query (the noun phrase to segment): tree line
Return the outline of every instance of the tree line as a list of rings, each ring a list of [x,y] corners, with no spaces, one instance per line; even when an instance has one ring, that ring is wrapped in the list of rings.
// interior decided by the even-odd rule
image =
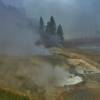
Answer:
[[[39,31],[41,39],[44,45],[48,47],[57,46],[63,46],[64,40],[64,35],[63,31],[62,26],[61,24],[57,25],[59,26],[57,27],[55,20],[53,16],[51,16],[49,21],[48,21],[46,25],[45,26],[44,21],[42,17],[40,17],[39,27]]]

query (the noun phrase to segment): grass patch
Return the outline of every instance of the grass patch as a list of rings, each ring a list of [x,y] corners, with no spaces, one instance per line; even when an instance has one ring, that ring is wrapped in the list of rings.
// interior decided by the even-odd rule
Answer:
[[[26,96],[23,96],[15,94],[12,93],[4,90],[0,89],[0,100],[28,100],[30,99]]]

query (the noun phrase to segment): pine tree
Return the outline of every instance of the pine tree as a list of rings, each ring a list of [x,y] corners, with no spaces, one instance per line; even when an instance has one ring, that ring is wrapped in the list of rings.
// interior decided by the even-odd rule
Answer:
[[[50,34],[54,35],[56,32],[56,24],[53,16],[52,15],[49,22],[47,22],[46,33],[48,33],[50,36]]]
[[[56,24],[55,20],[53,16],[51,16],[50,21],[50,28],[51,34],[55,34],[56,32]]]
[[[61,39],[61,43],[65,42],[64,41],[64,36],[62,35],[64,35],[61,23],[58,27],[57,32],[57,34],[60,38]]]
[[[44,22],[42,17],[40,17],[40,22],[39,31],[41,34],[44,33]]]
[[[50,34],[50,22],[47,22],[46,31],[46,33]]]

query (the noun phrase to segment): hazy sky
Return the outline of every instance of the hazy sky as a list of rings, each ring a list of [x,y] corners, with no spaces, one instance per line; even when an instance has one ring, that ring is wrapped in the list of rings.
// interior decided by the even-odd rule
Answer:
[[[36,32],[37,31],[32,31],[34,30],[34,26],[30,27],[30,20],[27,17],[32,18],[32,17],[37,18],[35,21],[41,17],[39,16],[43,16],[45,23],[46,24],[49,19],[50,16],[54,16],[58,26],[59,23],[62,24],[64,31],[64,38],[66,39],[88,37],[96,37],[100,36],[100,11],[99,13],[100,5],[100,0],[1,0],[7,5],[11,5],[19,9],[18,11],[12,7],[6,8],[8,7],[3,6],[2,2],[0,2],[0,53],[4,52],[5,53],[10,54],[8,53],[19,54],[32,54],[33,52],[36,54],[42,54],[47,53],[48,55],[48,50],[43,47],[39,47],[39,48],[34,44],[37,40],[39,37]],[[25,14],[19,12],[20,9],[21,11],[25,12],[27,16],[26,18]],[[33,21],[34,23],[34,18]]]
[[[100,1],[98,0],[41,0],[43,1],[39,0],[24,0],[24,6],[26,10],[27,14],[27,15],[31,16],[35,16],[38,17],[42,15],[46,20],[51,15],[55,16],[57,22],[62,24],[64,28],[64,31],[68,34],[66,35],[68,38],[72,35],[77,34],[76,36],[80,35],[81,36],[89,36],[90,32],[91,34],[91,36],[99,35],[99,34],[94,32],[99,31],[99,28],[98,28],[100,25],[98,22],[100,22],[99,19],[100,21],[100,15],[99,15],[100,13],[97,11],[100,7],[99,8]]]
[[[63,25],[64,30],[66,37],[73,37],[73,35],[76,36],[94,36],[100,36],[98,32],[100,31],[99,29],[100,25],[100,13],[98,9],[99,9],[100,0],[3,0],[6,4],[10,4],[15,6],[18,7],[24,7],[25,10],[28,17],[33,17],[40,18],[38,17],[43,16],[46,21],[44,22],[46,22],[48,18],[49,20],[49,16],[53,15],[55,18],[57,22],[57,24],[60,23]]]

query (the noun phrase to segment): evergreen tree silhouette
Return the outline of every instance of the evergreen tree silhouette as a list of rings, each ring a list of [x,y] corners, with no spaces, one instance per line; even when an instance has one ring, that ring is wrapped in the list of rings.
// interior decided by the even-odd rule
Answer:
[[[47,22],[46,33],[54,35],[55,33],[56,35],[56,24],[53,16],[52,15],[49,22]]]
[[[64,41],[64,36],[62,35],[64,35],[63,31],[62,26],[60,23],[57,30],[57,35],[60,37],[61,41],[62,44]]]
[[[44,22],[42,17],[41,15],[40,20],[39,32],[42,34],[44,33]]]

